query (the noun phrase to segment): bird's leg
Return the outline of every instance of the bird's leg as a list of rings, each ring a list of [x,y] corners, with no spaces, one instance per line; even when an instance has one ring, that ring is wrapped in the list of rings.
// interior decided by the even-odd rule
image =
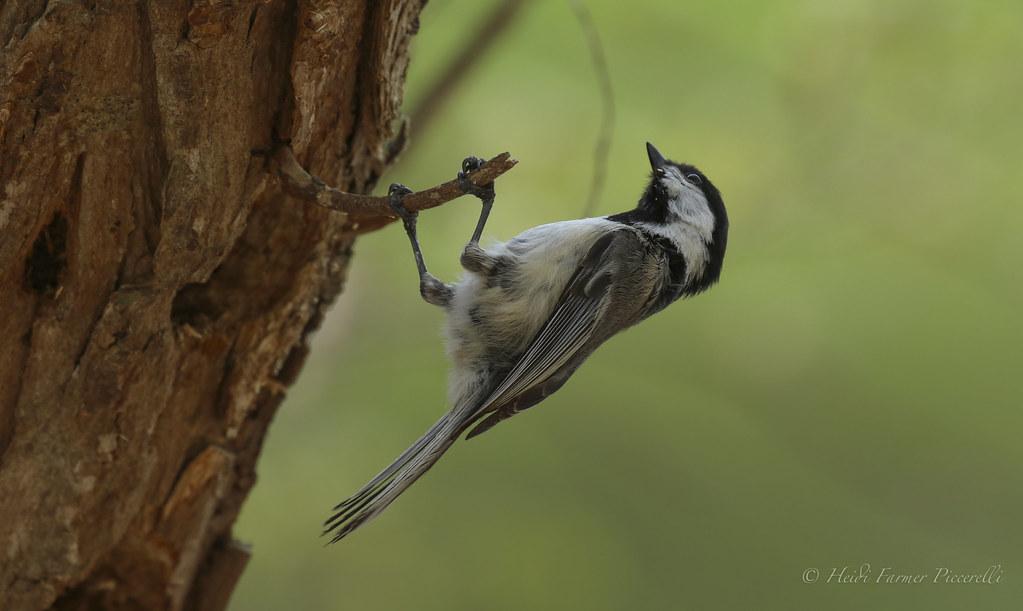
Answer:
[[[469,179],[468,175],[482,166],[485,162],[478,157],[470,156],[463,160],[462,169],[457,176],[460,187],[464,193],[478,198],[481,202],[481,212],[475,229],[470,240],[463,251],[460,261],[463,267],[470,271],[478,273],[488,273],[496,265],[496,260],[485,252],[478,244],[492,208],[495,197],[494,182],[479,187]]]
[[[451,286],[444,283],[428,272],[417,237],[417,221],[418,213],[407,210],[402,203],[403,198],[413,192],[403,185],[395,183],[390,185],[388,193],[390,206],[394,211],[401,218],[412,247],[420,279],[420,292],[424,300],[433,305],[448,306],[453,296],[453,290]]]
[[[471,244],[478,244],[495,199],[495,193],[493,181],[483,186],[478,186],[468,178],[469,174],[483,166],[485,160],[472,156],[463,160],[462,169],[457,176],[458,181],[463,193],[471,195],[480,199],[482,206],[480,216],[473,234],[469,242]]]

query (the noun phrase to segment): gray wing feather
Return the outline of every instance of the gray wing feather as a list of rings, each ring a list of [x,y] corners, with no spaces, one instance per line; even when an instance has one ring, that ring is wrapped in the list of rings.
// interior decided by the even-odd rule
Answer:
[[[601,237],[592,247],[564,291],[551,316],[504,378],[474,412],[470,420],[477,420],[489,412],[495,412],[478,424],[466,438],[476,436],[518,411],[514,405],[516,398],[539,387],[565,367],[591,339],[608,301],[608,291],[613,272],[610,267],[613,263],[607,255],[617,231]],[[501,409],[511,404],[511,410]]]
[[[590,298],[582,299],[572,298],[556,310],[554,315],[525,353],[491,397],[487,403],[502,403],[549,377],[553,373],[577,352],[588,340],[600,309],[600,301]]]

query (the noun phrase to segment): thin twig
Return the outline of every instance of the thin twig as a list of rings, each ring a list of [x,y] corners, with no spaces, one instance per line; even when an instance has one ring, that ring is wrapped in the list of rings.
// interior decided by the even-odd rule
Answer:
[[[475,35],[467,41],[441,75],[430,87],[417,105],[410,114],[411,129],[417,134],[421,134],[445,104],[451,93],[500,37],[510,26],[519,10],[525,4],[525,0],[502,0],[476,29]]]
[[[583,216],[590,216],[596,208],[602,194],[607,173],[609,155],[615,123],[615,114],[614,93],[603,45],[589,10],[581,0],[570,0],[569,4],[586,36],[594,68],[600,85],[603,111],[600,133],[594,149],[594,169],[590,191]]]
[[[323,181],[307,172],[296,160],[290,146],[281,145],[273,157],[285,191],[290,195],[348,215],[351,229],[360,233],[377,229],[397,219],[397,215],[391,210],[388,198],[348,193],[326,185]],[[409,211],[420,211],[439,206],[465,194],[455,178],[454,179],[428,189],[414,192],[401,201]],[[483,166],[468,175],[469,180],[478,186],[483,186],[492,182],[517,164],[508,152],[504,152],[485,162]]]

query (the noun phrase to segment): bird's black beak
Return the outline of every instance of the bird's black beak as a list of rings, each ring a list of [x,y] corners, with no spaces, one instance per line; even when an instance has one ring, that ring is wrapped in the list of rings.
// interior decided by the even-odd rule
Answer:
[[[666,164],[666,160],[656,148],[651,143],[647,142],[646,145],[648,155],[652,170],[657,170]]]

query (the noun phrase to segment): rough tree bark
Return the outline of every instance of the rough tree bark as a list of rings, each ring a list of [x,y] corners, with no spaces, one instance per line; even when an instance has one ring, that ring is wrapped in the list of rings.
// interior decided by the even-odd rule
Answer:
[[[3,609],[77,608],[222,609],[246,561],[248,550],[231,538],[231,526],[254,480],[254,463],[270,420],[307,355],[306,340],[342,288],[355,234],[347,217],[287,196],[262,150],[272,149],[274,133],[288,140],[300,164],[345,191],[365,193],[401,148],[404,130],[399,111],[410,40],[424,0],[158,0],[5,0],[0,5],[0,603]]]

